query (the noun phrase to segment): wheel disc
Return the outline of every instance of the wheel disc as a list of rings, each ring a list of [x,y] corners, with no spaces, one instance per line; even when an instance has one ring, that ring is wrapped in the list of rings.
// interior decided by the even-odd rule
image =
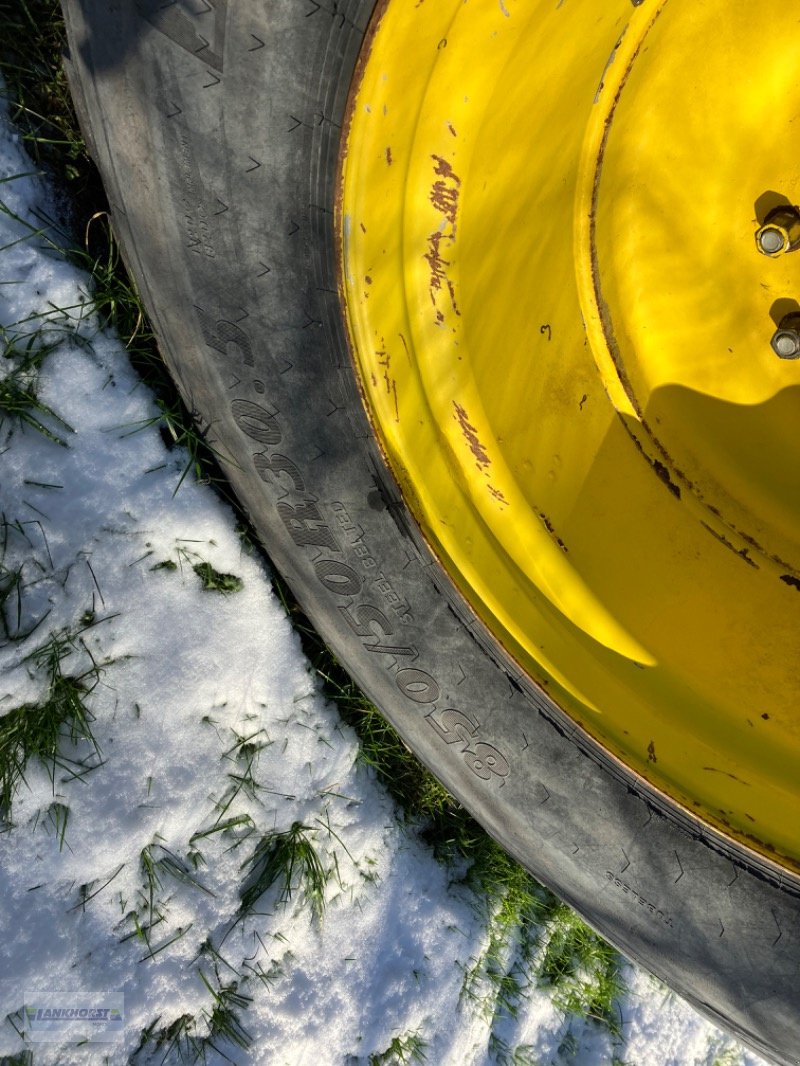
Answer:
[[[800,602],[800,468],[796,428],[800,411],[800,361],[790,356],[800,257],[793,257],[792,205],[800,199],[800,169],[776,150],[800,114],[796,77],[800,41],[776,43],[763,27],[782,24],[778,1],[733,10],[722,4],[641,3],[576,1],[566,5],[393,1],[377,11],[351,94],[341,165],[341,281],[354,359],[375,433],[423,533],[462,595],[503,646],[568,714],[632,770],[723,832],[797,869],[800,865],[796,651]]]

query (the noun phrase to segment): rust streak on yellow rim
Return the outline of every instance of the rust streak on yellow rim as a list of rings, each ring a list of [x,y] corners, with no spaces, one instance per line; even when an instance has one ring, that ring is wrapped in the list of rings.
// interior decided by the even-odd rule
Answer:
[[[356,73],[342,150],[339,229],[343,301],[357,374],[376,435],[420,528],[457,587],[502,645],[571,717],[638,775],[729,836],[800,869],[800,688],[794,667],[800,641],[800,360],[779,359],[769,344],[777,323],[800,298],[800,254],[760,254],[755,237],[776,207],[785,213],[800,200],[800,166],[774,149],[800,116],[800,36],[775,55],[763,26],[783,12],[779,0],[744,6],[709,3],[571,0],[563,6],[515,0],[392,0],[377,11]]]

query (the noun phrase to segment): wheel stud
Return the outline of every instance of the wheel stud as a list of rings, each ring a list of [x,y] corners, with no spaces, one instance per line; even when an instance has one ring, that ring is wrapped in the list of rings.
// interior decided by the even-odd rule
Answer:
[[[781,254],[793,251],[800,246],[800,213],[796,208],[789,206],[782,206],[769,213],[765,221],[758,229],[755,236],[758,250],[765,255],[774,258]]]
[[[772,349],[779,358],[792,360],[800,358],[800,312],[793,312],[783,317],[771,340]]]

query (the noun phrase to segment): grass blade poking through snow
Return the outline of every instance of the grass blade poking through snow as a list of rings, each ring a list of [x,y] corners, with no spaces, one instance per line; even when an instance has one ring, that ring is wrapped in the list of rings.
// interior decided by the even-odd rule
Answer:
[[[613,1037],[621,1035],[618,1002],[624,988],[620,973],[620,955],[575,914],[496,845],[488,841],[479,848],[466,879],[486,908],[487,944],[465,973],[462,995],[475,1002],[494,1028],[502,1018],[515,1018],[528,990],[534,985],[550,989],[553,1003],[567,1015],[589,1019],[608,1030]]]
[[[7,418],[21,425],[27,425],[62,447],[67,447],[66,440],[43,419],[55,423],[58,428],[72,434],[75,430],[38,397],[36,389],[39,368],[44,360],[57,346],[59,341],[47,340],[44,330],[25,337],[10,335],[6,333],[3,337],[3,358],[9,362],[8,368],[4,368],[0,380],[0,429]]]
[[[240,1012],[248,1008],[252,1001],[251,997],[238,992],[238,983],[234,981],[227,985],[222,984],[217,973],[218,988],[214,988],[202,970],[198,974],[213,998],[213,1005],[210,1012],[203,1011],[208,1027],[208,1033],[203,1042],[220,1054],[223,1058],[227,1058],[217,1045],[218,1041],[226,1041],[243,1050],[247,1050],[252,1044],[252,1037],[241,1022]],[[201,1053],[205,1062],[204,1047]]]
[[[553,989],[552,1000],[566,1014],[589,1018],[605,1027],[615,1036],[622,1035],[617,1003],[623,989],[620,973],[620,956],[564,904],[560,904],[552,920],[545,949],[537,968],[538,984]]]
[[[252,856],[245,865],[250,867],[250,872],[241,890],[240,916],[244,917],[253,911],[261,897],[274,885],[279,885],[277,901],[279,905],[284,905],[290,901],[294,892],[301,886],[316,916],[321,918],[324,908],[324,895],[327,878],[325,870],[309,837],[315,831],[298,822],[294,822],[288,830],[281,832],[274,831],[263,836],[257,845]]]
[[[426,1042],[417,1032],[394,1037],[389,1046],[384,1052],[374,1053],[369,1056],[369,1066],[405,1066],[412,1063],[424,1063],[428,1061],[424,1051]]]
[[[100,680],[102,666],[94,661],[80,638],[81,629],[77,635],[66,631],[52,633],[46,643],[30,654],[25,660],[46,674],[47,691],[38,703],[23,704],[6,712],[0,719],[0,819],[9,821],[14,794],[20,781],[24,781],[26,768],[31,759],[43,764],[53,779],[58,766],[75,774],[76,765],[86,770],[86,762],[67,759],[61,750],[66,741],[74,745],[87,741],[95,755],[100,755],[91,730],[93,717],[87,705],[87,698]],[[73,654],[88,656],[90,665],[77,674],[66,673],[62,664]]]

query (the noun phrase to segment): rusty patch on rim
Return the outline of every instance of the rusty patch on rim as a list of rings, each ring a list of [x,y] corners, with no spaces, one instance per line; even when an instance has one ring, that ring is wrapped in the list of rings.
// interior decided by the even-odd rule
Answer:
[[[489,456],[479,438],[476,427],[472,425],[464,408],[454,400],[453,405],[455,410],[454,417],[458,422],[465,438],[475,459],[479,469],[484,469],[492,463]]]
[[[454,282],[448,277],[446,268],[452,264],[443,256],[441,247],[443,240],[453,244],[455,240],[457,215],[461,180],[447,160],[437,155],[432,155],[436,179],[432,186],[429,198],[432,205],[443,216],[443,226],[427,237],[428,250],[423,256],[428,263],[430,270],[430,280],[429,289],[433,306],[437,306],[437,295],[442,289],[446,288],[453,311],[460,316],[460,312],[456,299]],[[437,307],[437,321],[440,325],[444,320],[444,313]]]
[[[430,200],[436,210],[440,212],[453,227],[453,237],[455,234],[456,218],[461,179],[453,170],[451,164],[440,156],[433,155],[432,158],[436,164],[434,172],[440,180],[434,182],[430,196]]]
[[[546,514],[540,510],[534,507],[534,511],[539,519],[545,527],[551,538],[564,553],[568,553],[568,549],[566,545],[556,532],[552,523]]]
[[[423,258],[428,262],[430,269],[430,280],[429,289],[432,303],[436,308],[437,294],[445,287],[449,295],[453,311],[460,316],[460,311],[456,301],[454,284],[447,274],[446,267],[451,265],[450,261],[444,259],[440,249],[442,240],[448,240],[452,241],[452,237],[446,237],[443,233],[436,231],[428,237],[429,252],[424,253]],[[437,319],[440,323],[445,318],[441,311],[437,311]]]
[[[381,336],[381,348],[375,351],[378,363],[383,370],[383,378],[385,387],[387,394],[391,396],[393,400],[396,424],[400,422],[396,379],[390,375],[391,363],[391,356],[386,347],[384,338]]]

